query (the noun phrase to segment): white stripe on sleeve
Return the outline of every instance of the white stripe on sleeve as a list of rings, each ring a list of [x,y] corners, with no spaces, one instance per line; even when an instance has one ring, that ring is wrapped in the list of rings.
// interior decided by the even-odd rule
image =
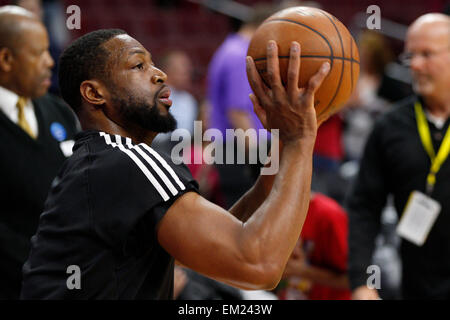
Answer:
[[[137,146],[132,145],[131,140],[131,138],[130,140],[126,140],[127,147],[135,150],[149,163],[152,168],[158,175],[165,184],[170,191],[174,196],[179,193],[178,192],[178,191],[166,175],[150,157],[143,151]],[[121,143],[121,137],[117,135],[116,136],[116,141],[117,143]]]
[[[170,198],[166,192],[155,178],[137,156],[127,149],[122,145],[120,139],[120,135],[118,141],[116,135],[116,142],[121,143],[119,144],[115,143],[111,141],[111,138],[109,134],[105,134],[104,132],[100,132],[100,135],[104,137],[107,144],[117,148],[129,156],[141,170],[150,182],[155,188],[164,200],[165,201],[169,200]]]
[[[184,185],[181,181],[177,175],[174,171],[160,155],[145,143],[142,143],[138,145],[143,147],[157,159],[169,173],[176,182],[181,189],[184,190],[185,190],[185,186]]]

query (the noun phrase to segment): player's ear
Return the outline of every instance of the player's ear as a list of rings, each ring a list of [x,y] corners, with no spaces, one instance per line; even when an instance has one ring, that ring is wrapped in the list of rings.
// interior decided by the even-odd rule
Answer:
[[[81,83],[80,88],[80,93],[83,99],[90,104],[100,108],[106,101],[105,96],[107,94],[107,90],[103,84],[96,80],[86,80]]]

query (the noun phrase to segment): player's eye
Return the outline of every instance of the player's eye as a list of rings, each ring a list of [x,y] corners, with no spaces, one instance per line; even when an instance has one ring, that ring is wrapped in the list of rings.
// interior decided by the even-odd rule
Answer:
[[[137,65],[132,68],[134,69],[138,69],[142,70],[144,68],[144,64],[142,63],[141,63],[137,64]]]

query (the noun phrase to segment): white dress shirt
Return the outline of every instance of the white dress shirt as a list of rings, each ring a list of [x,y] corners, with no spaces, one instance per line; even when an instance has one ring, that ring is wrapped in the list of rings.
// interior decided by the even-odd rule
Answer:
[[[0,110],[4,112],[9,119],[16,124],[18,123],[18,110],[16,106],[17,102],[18,102],[19,96],[15,93],[5,88],[0,86]],[[24,114],[26,119],[29,124],[32,131],[37,138],[38,134],[38,125],[33,105],[31,99],[28,99],[24,109]]]
[[[437,129],[441,130],[444,126],[447,119],[442,117],[438,117],[433,115],[427,110],[425,110],[425,112],[427,119],[435,125]]]

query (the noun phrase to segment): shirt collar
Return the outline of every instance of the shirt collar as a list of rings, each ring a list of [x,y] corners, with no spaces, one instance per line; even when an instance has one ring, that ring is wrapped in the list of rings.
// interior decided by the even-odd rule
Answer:
[[[427,120],[434,124],[435,127],[439,130],[441,130],[444,126],[447,120],[448,119],[444,118],[437,117],[433,115],[429,112],[425,102],[423,98],[420,96],[418,96],[418,99],[422,105],[426,116]]]
[[[425,110],[425,113],[428,120],[435,125],[436,128],[440,130],[443,128],[445,124],[447,119],[439,117],[437,117],[433,115],[427,110]]]
[[[15,93],[5,88],[0,86],[0,110],[2,110],[6,115],[10,115],[17,112],[16,105],[19,98],[19,96]]]

